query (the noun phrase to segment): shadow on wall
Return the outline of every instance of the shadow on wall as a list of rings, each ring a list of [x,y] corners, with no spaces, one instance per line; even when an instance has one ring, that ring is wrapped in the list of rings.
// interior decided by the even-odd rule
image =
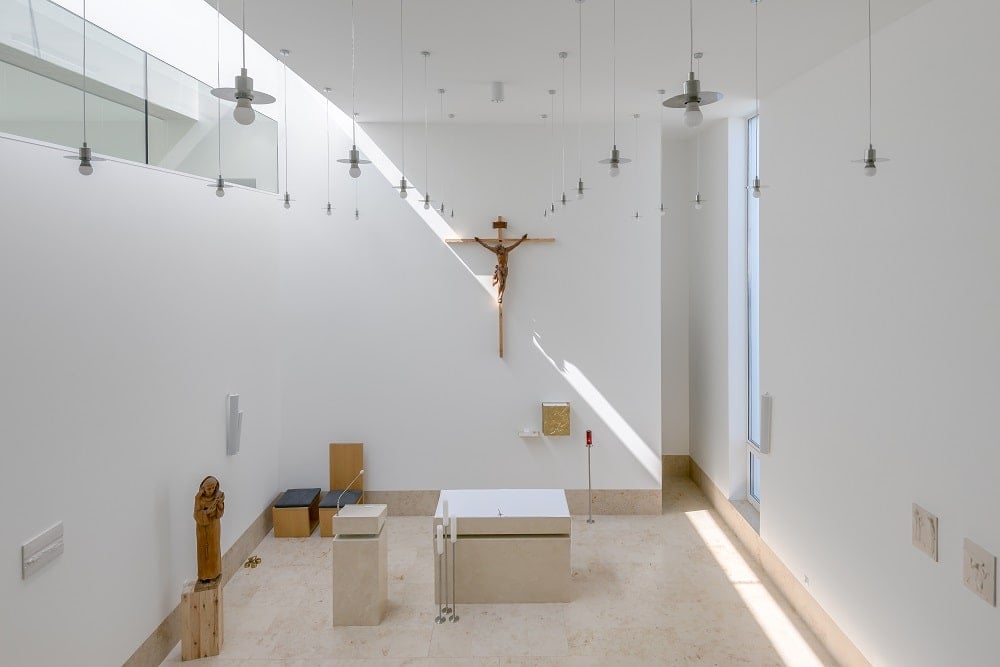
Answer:
[[[660,483],[662,467],[660,456],[649,444],[645,442],[611,403],[577,366],[565,359],[557,363],[541,345],[540,335],[536,330],[533,334],[533,344],[538,351],[626,447],[629,452],[655,482]]]

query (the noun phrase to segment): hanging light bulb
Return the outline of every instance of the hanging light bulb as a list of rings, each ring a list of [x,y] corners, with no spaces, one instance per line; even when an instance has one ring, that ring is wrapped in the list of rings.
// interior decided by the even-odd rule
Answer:
[[[584,197],[584,192],[586,188],[584,186],[583,180],[584,179],[580,178],[576,190],[576,198],[581,201]]]
[[[871,18],[871,0],[868,0],[868,13],[867,17],[868,23],[868,123],[869,145],[863,160],[854,160],[853,162],[859,162],[864,164],[863,171],[866,177],[875,177],[877,170],[875,163],[889,161],[888,158],[883,158],[877,157],[875,149],[872,142],[872,49],[871,45],[872,41]]]
[[[616,110],[616,67],[615,69],[616,55],[615,47],[616,39],[616,0],[613,0],[612,7],[612,30],[611,53],[612,87],[612,111],[611,118],[612,140],[612,148],[610,157],[600,160],[599,164],[609,164],[609,174],[613,179],[619,175],[620,165],[631,162],[630,158],[622,158],[616,144],[616,126],[615,122]]]
[[[659,164],[659,171],[662,179],[663,171],[663,107],[664,96],[666,92],[665,89],[658,89],[657,92],[660,98],[660,104],[658,108],[659,136],[658,156]],[[660,196],[661,202],[659,206],[659,213],[661,217],[666,215],[666,210],[663,201],[663,189],[661,184],[660,191]]]
[[[661,217],[665,216],[667,211],[666,210],[665,206],[661,203],[659,207],[659,213]]]
[[[425,162],[425,195],[422,201],[424,210],[430,210],[431,206],[431,201],[429,191],[429,135],[428,102],[427,98],[428,86],[427,63],[430,55],[429,51],[424,50],[420,52],[424,62],[423,67],[423,100],[424,122]]]
[[[758,33],[758,14],[759,0],[750,0],[754,6],[754,86],[755,108],[754,118],[757,118],[759,124],[758,63],[759,42]],[[761,189],[768,186],[762,186],[759,176],[760,169],[759,146],[759,141],[757,141],[757,145],[751,146],[751,155],[753,159],[752,170],[754,174],[754,178],[748,187],[754,199],[759,199],[761,195]]]
[[[253,79],[247,75],[246,59],[245,0],[242,3],[242,66],[239,74],[235,76],[234,88],[226,88],[218,87],[211,90],[211,94],[220,99],[237,102],[232,115],[238,124],[247,125],[253,123],[256,114],[251,104],[269,104],[276,101],[274,97],[253,89]]]
[[[702,91],[700,81],[695,75],[694,61],[699,59],[703,56],[703,52],[695,52],[693,46],[694,41],[693,18],[693,0],[689,0],[690,36],[690,67],[688,80],[684,84],[684,92],[668,99],[662,103],[665,107],[674,108],[684,108],[683,123],[690,128],[694,128],[702,124],[703,118],[701,106],[716,102],[724,98],[721,93],[710,91]]]
[[[331,155],[330,132],[329,115],[330,101],[329,96],[332,91],[331,87],[324,87],[323,90],[325,97],[325,119],[326,137],[327,159],[327,176],[326,183],[327,187],[328,201],[324,209],[327,216],[331,216],[333,211],[331,200]]]
[[[357,209],[355,209],[354,216],[355,220],[359,220],[360,216],[359,210]]]
[[[288,122],[287,103],[288,99],[287,86],[287,56],[290,55],[290,51],[282,48],[279,52],[282,58],[283,68],[283,93],[284,145],[285,161],[284,159],[285,192],[282,200],[283,206],[286,210],[290,208],[292,200],[288,192]]]
[[[355,2],[352,0],[351,5],[351,32],[352,54],[352,148],[350,149],[348,158],[344,159],[338,159],[338,163],[345,163],[350,165],[348,174],[353,178],[358,178],[361,174],[360,164],[370,164],[370,161],[361,158],[356,145],[356,127],[358,114],[356,110],[357,89],[356,72],[356,37],[355,14]]]
[[[701,210],[703,207],[704,201],[701,197],[700,192],[696,194],[696,198],[694,201],[694,208],[697,210]]]
[[[403,0],[400,0],[399,6],[400,16],[400,73],[401,77],[400,82],[400,121],[401,155],[400,165],[401,177],[400,184],[394,187],[399,189],[399,197],[405,200],[408,194],[407,191],[408,185],[405,176],[405,70],[404,47],[404,17]]]
[[[549,134],[547,151],[550,159],[553,157],[555,144],[555,120],[554,99],[557,92],[554,88],[547,91],[550,98],[550,113],[542,118],[548,118]],[[554,203],[556,199],[554,186],[555,178],[555,168],[547,165],[550,176],[550,201],[551,213],[555,213]]]
[[[566,94],[565,71],[566,59],[568,55],[567,51],[562,51],[557,54],[561,61],[562,100],[561,101],[561,138],[562,142],[561,151],[561,178],[562,194],[560,200],[562,206],[566,206],[568,202],[565,190],[566,176]]]
[[[703,119],[703,114],[697,101],[687,102],[685,106],[685,111],[683,115],[683,121],[684,125],[690,128],[696,127],[702,123]]]
[[[754,177],[751,189],[751,193],[753,198],[758,199],[760,198],[761,190],[761,185],[759,177]]]
[[[84,0],[82,11],[82,32],[83,40],[82,79],[83,139],[81,146],[76,154],[64,156],[66,159],[79,160],[78,172],[82,175],[91,175],[93,171],[92,161],[103,161],[103,158],[94,157],[91,149],[87,143],[87,126],[86,113],[87,109],[86,88],[87,79],[86,70],[86,29],[87,25],[86,14],[86,0]]]
[[[221,108],[221,99],[217,97],[217,150],[219,174],[215,182],[208,184],[208,187],[214,187],[216,196],[221,198],[225,196],[225,189],[230,187],[224,180],[222,174],[222,131]],[[221,83],[221,20],[220,1],[216,0],[217,20],[217,85]]]
[[[639,124],[640,114],[635,113],[632,115],[634,123],[635,157],[636,171],[639,171]],[[633,217],[635,220],[639,220],[641,216],[638,206],[639,194],[639,179],[634,177],[633,181],[634,195],[636,202],[636,208]]]

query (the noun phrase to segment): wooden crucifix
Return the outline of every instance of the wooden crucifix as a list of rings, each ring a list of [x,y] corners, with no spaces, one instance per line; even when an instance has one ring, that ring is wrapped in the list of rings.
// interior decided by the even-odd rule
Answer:
[[[539,243],[554,242],[556,238],[530,238],[525,234],[511,244],[506,244],[503,235],[503,230],[507,228],[507,223],[501,216],[491,223],[497,234],[496,239],[485,240],[478,237],[466,238],[446,239],[447,243],[453,244],[462,243],[477,243],[496,255],[497,259],[493,277],[493,284],[497,289],[499,352],[500,358],[504,356],[503,299],[504,292],[509,271],[508,262],[509,253],[522,243]]]

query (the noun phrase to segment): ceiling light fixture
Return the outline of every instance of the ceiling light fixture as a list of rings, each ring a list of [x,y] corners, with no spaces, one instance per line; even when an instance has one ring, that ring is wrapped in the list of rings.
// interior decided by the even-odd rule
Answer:
[[[214,187],[216,196],[222,198],[225,194],[225,189],[231,186],[225,182],[222,176],[222,131],[221,108],[221,98],[217,98],[218,152],[218,162],[219,174],[215,182],[208,184],[208,187]],[[220,0],[216,0],[217,18],[217,86],[221,84],[221,21]]]
[[[283,65],[283,102],[284,136],[284,160],[285,192],[282,199],[284,209],[290,209],[291,200],[288,190],[288,120],[287,103],[288,99],[287,86],[287,56],[290,55],[290,51],[282,48],[279,52],[281,56]]]
[[[578,169],[579,175],[576,190],[576,199],[583,199],[586,188],[582,177],[583,165],[583,144],[582,140],[583,126],[583,84],[582,37],[583,33],[582,26],[582,6],[585,0],[575,0],[578,5],[578,96],[579,103],[578,118]]]
[[[445,105],[444,98],[446,91],[443,87],[436,90],[438,91],[440,102],[440,121],[443,123],[445,119]],[[443,217],[445,214],[445,203],[442,199],[439,213],[440,212]],[[451,213],[451,217],[454,217],[454,209],[452,206]],[[454,118],[454,114],[448,114],[448,118]]]
[[[253,90],[253,79],[247,75],[246,60],[245,0],[242,1],[242,65],[240,74],[235,77],[235,88],[213,88],[210,93],[218,98],[237,102],[233,113],[234,119],[242,125],[248,125],[254,122],[255,114],[252,104],[269,104],[276,101],[273,96]]]
[[[396,187],[399,191],[399,196],[402,200],[407,198],[408,185],[405,175],[405,75],[404,42],[404,15],[403,0],[400,0],[400,102],[401,113],[400,118],[401,154],[401,164],[400,169],[401,175],[400,184]]]
[[[331,87],[324,87],[323,91],[325,95],[326,138],[327,158],[326,164],[327,168],[327,187],[328,201],[324,209],[328,216],[332,215],[333,209],[331,199],[331,155],[330,132],[329,115],[330,101],[329,96],[332,91]]]
[[[423,81],[424,85],[423,94],[424,120],[425,158],[425,195],[423,201],[423,208],[428,211],[431,207],[431,201],[429,191],[429,156],[428,125],[428,114],[427,93],[428,87],[427,62],[431,52],[425,50],[420,52],[424,60],[424,66]]]
[[[867,21],[868,19],[868,130],[869,146],[866,152],[864,160],[854,160],[855,163],[864,163],[863,171],[866,176],[871,177],[876,176],[876,163],[889,161],[889,159],[877,157],[875,149],[872,142],[872,55],[871,0],[868,0],[867,6],[868,10]]]
[[[560,201],[562,206],[566,206],[568,202],[565,190],[566,178],[566,92],[565,73],[566,59],[569,53],[561,51],[557,54],[561,61],[562,96],[561,97],[562,108],[561,112],[562,116],[561,121],[561,138],[562,142],[561,151],[561,180],[562,192]]]
[[[609,164],[609,174],[613,179],[619,175],[619,166],[632,161],[621,156],[616,144],[616,71],[615,67],[616,63],[616,0],[612,1],[612,27],[611,50],[611,67],[612,75],[611,80],[612,96],[612,112],[611,116],[612,146],[610,157],[600,160],[599,164]]]
[[[356,132],[357,118],[356,105],[357,91],[356,68],[356,48],[355,1],[351,0],[351,31],[352,53],[352,147],[349,152],[348,158],[338,159],[339,163],[349,164],[349,175],[353,178],[358,178],[361,174],[360,164],[371,164],[368,160],[362,159],[356,145]],[[359,217],[356,210],[356,219]]]
[[[83,3],[82,29],[83,41],[82,78],[83,110],[83,141],[81,146],[76,154],[64,156],[66,159],[79,160],[79,165],[78,170],[81,175],[91,175],[93,171],[92,161],[104,161],[103,158],[94,157],[91,149],[88,145],[86,140],[87,120],[86,122],[87,99],[86,85],[87,81],[86,64],[86,28],[87,24],[86,15],[86,0]]]
[[[689,0],[690,17],[690,65],[689,78],[684,84],[684,92],[666,100],[663,105],[670,108],[685,108],[683,121],[686,126],[693,128],[699,126],[704,118],[700,107],[723,99],[722,93],[710,91],[702,91],[699,79],[695,77],[694,60],[700,59],[702,54],[694,52],[693,41],[693,0]]]

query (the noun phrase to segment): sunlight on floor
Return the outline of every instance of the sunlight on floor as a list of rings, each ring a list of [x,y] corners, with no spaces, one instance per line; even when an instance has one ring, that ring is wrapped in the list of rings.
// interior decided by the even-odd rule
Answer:
[[[785,664],[791,667],[822,667],[822,663],[788,617],[783,611],[714,519],[708,510],[685,512],[687,517],[767,637]]]
[[[584,374],[573,364],[564,360],[562,368],[547,354],[540,344],[539,338],[536,333],[532,338],[535,346],[543,356],[564,378],[619,439],[653,479],[659,482],[662,471],[662,463],[658,455],[651,450],[638,434]]]

